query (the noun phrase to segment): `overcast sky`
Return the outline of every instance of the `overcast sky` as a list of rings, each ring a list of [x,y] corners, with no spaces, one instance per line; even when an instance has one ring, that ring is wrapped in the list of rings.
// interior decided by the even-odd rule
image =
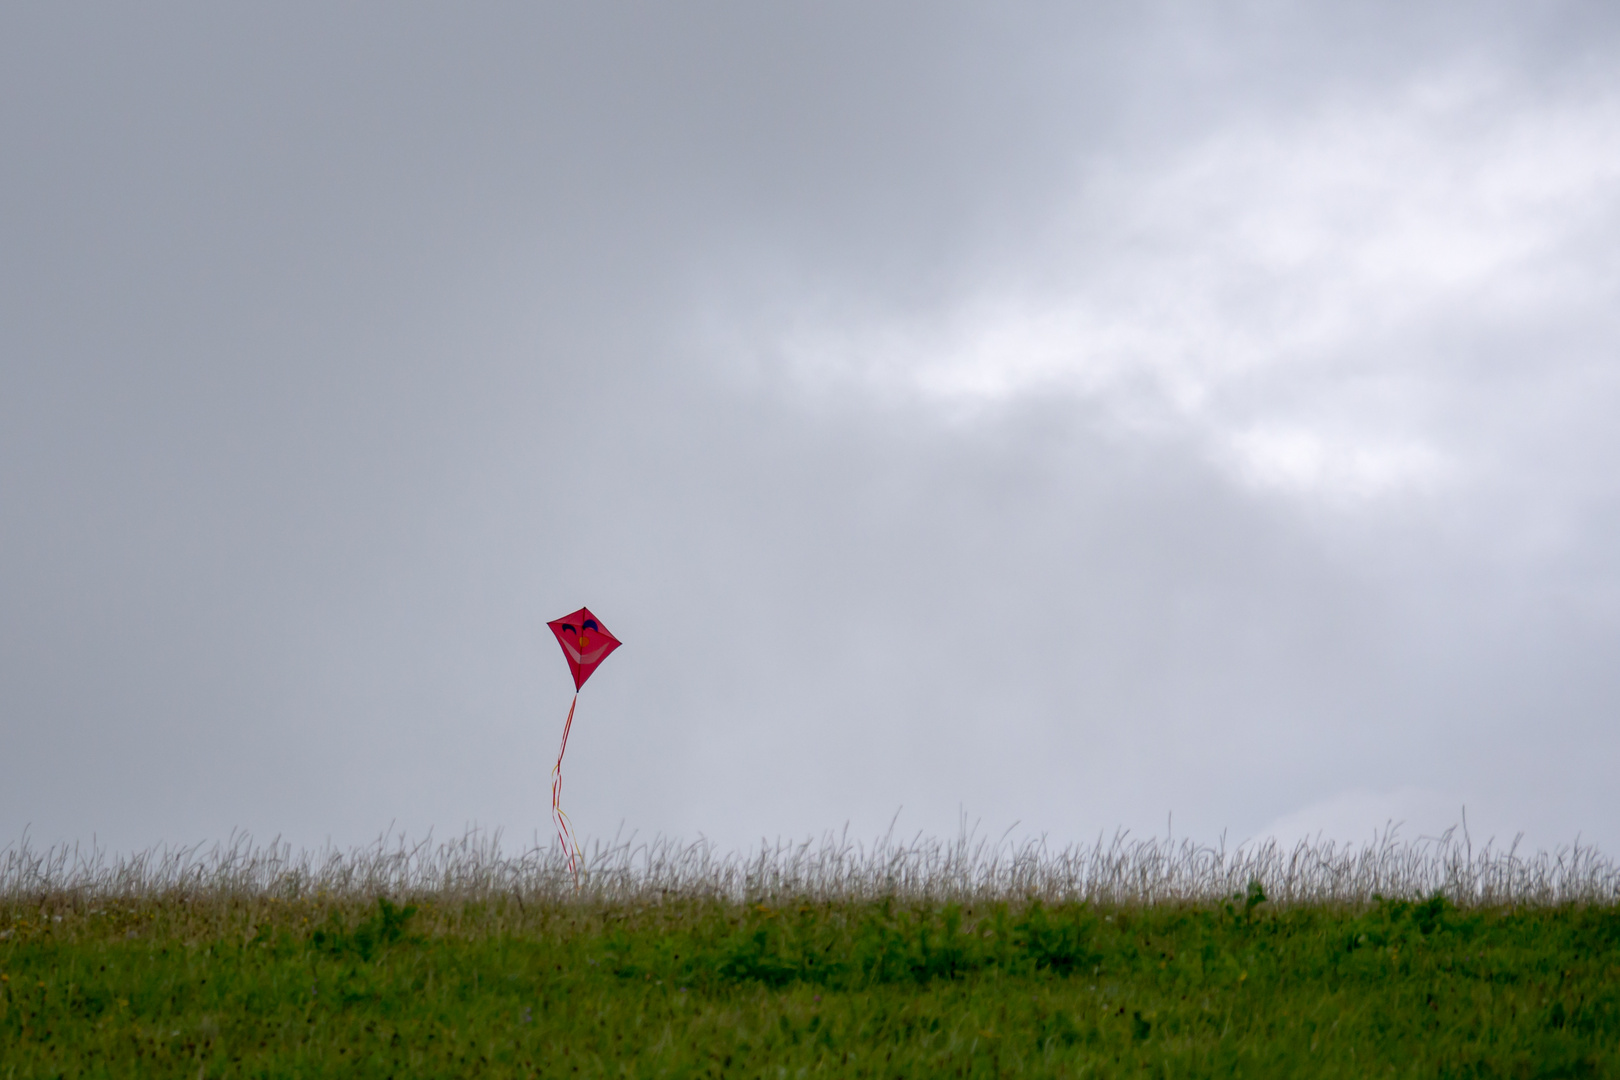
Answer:
[[[706,835],[728,846],[831,829],[954,832],[959,815],[1064,843],[1123,828],[1215,839],[1312,832],[1360,840],[1391,818],[1413,836],[1468,817],[1475,837],[1620,843],[1620,10],[1609,4],[945,4],[7,5],[0,14],[0,842],[97,838],[119,849],[218,838],[237,828],[307,844],[478,826],[549,835],[547,777],[573,687],[545,622],[587,603],[625,643],[580,695],[563,801],[581,834]]]

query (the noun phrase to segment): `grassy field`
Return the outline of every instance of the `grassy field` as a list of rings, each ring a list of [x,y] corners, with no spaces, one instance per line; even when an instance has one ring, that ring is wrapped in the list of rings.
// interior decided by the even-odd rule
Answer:
[[[1276,906],[1257,888],[1221,903],[1114,906],[1081,903],[836,900],[760,903],[711,898],[565,903],[508,896],[415,902],[197,893],[149,900],[46,896],[0,901],[0,1077],[123,1076],[673,1076],[1315,1076],[1485,1077],[1620,1076],[1620,908],[1611,902],[1455,908],[1448,900]]]

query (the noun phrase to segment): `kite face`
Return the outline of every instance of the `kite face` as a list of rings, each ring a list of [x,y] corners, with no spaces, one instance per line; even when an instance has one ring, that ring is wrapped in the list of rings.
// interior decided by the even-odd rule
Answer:
[[[587,608],[581,608],[576,612],[548,623],[563,650],[578,692],[594,671],[621,643],[607,631]]]

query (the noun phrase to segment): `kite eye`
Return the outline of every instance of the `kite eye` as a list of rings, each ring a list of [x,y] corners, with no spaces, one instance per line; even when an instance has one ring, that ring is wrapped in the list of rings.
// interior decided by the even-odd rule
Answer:
[[[577,632],[575,627],[573,625],[564,623],[566,624],[562,624],[561,629],[568,632],[573,633]]]
[[[591,630],[600,630],[595,620],[585,620],[582,624],[582,629]]]

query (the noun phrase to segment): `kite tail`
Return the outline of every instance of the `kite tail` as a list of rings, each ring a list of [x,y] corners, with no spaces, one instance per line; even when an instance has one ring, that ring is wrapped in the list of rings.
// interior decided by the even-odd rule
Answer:
[[[578,697],[576,692],[567,717],[557,760],[552,771],[552,814],[569,868],[578,888],[579,865],[582,857],[573,835],[570,821],[560,805],[560,798],[562,782],[561,767]]]

